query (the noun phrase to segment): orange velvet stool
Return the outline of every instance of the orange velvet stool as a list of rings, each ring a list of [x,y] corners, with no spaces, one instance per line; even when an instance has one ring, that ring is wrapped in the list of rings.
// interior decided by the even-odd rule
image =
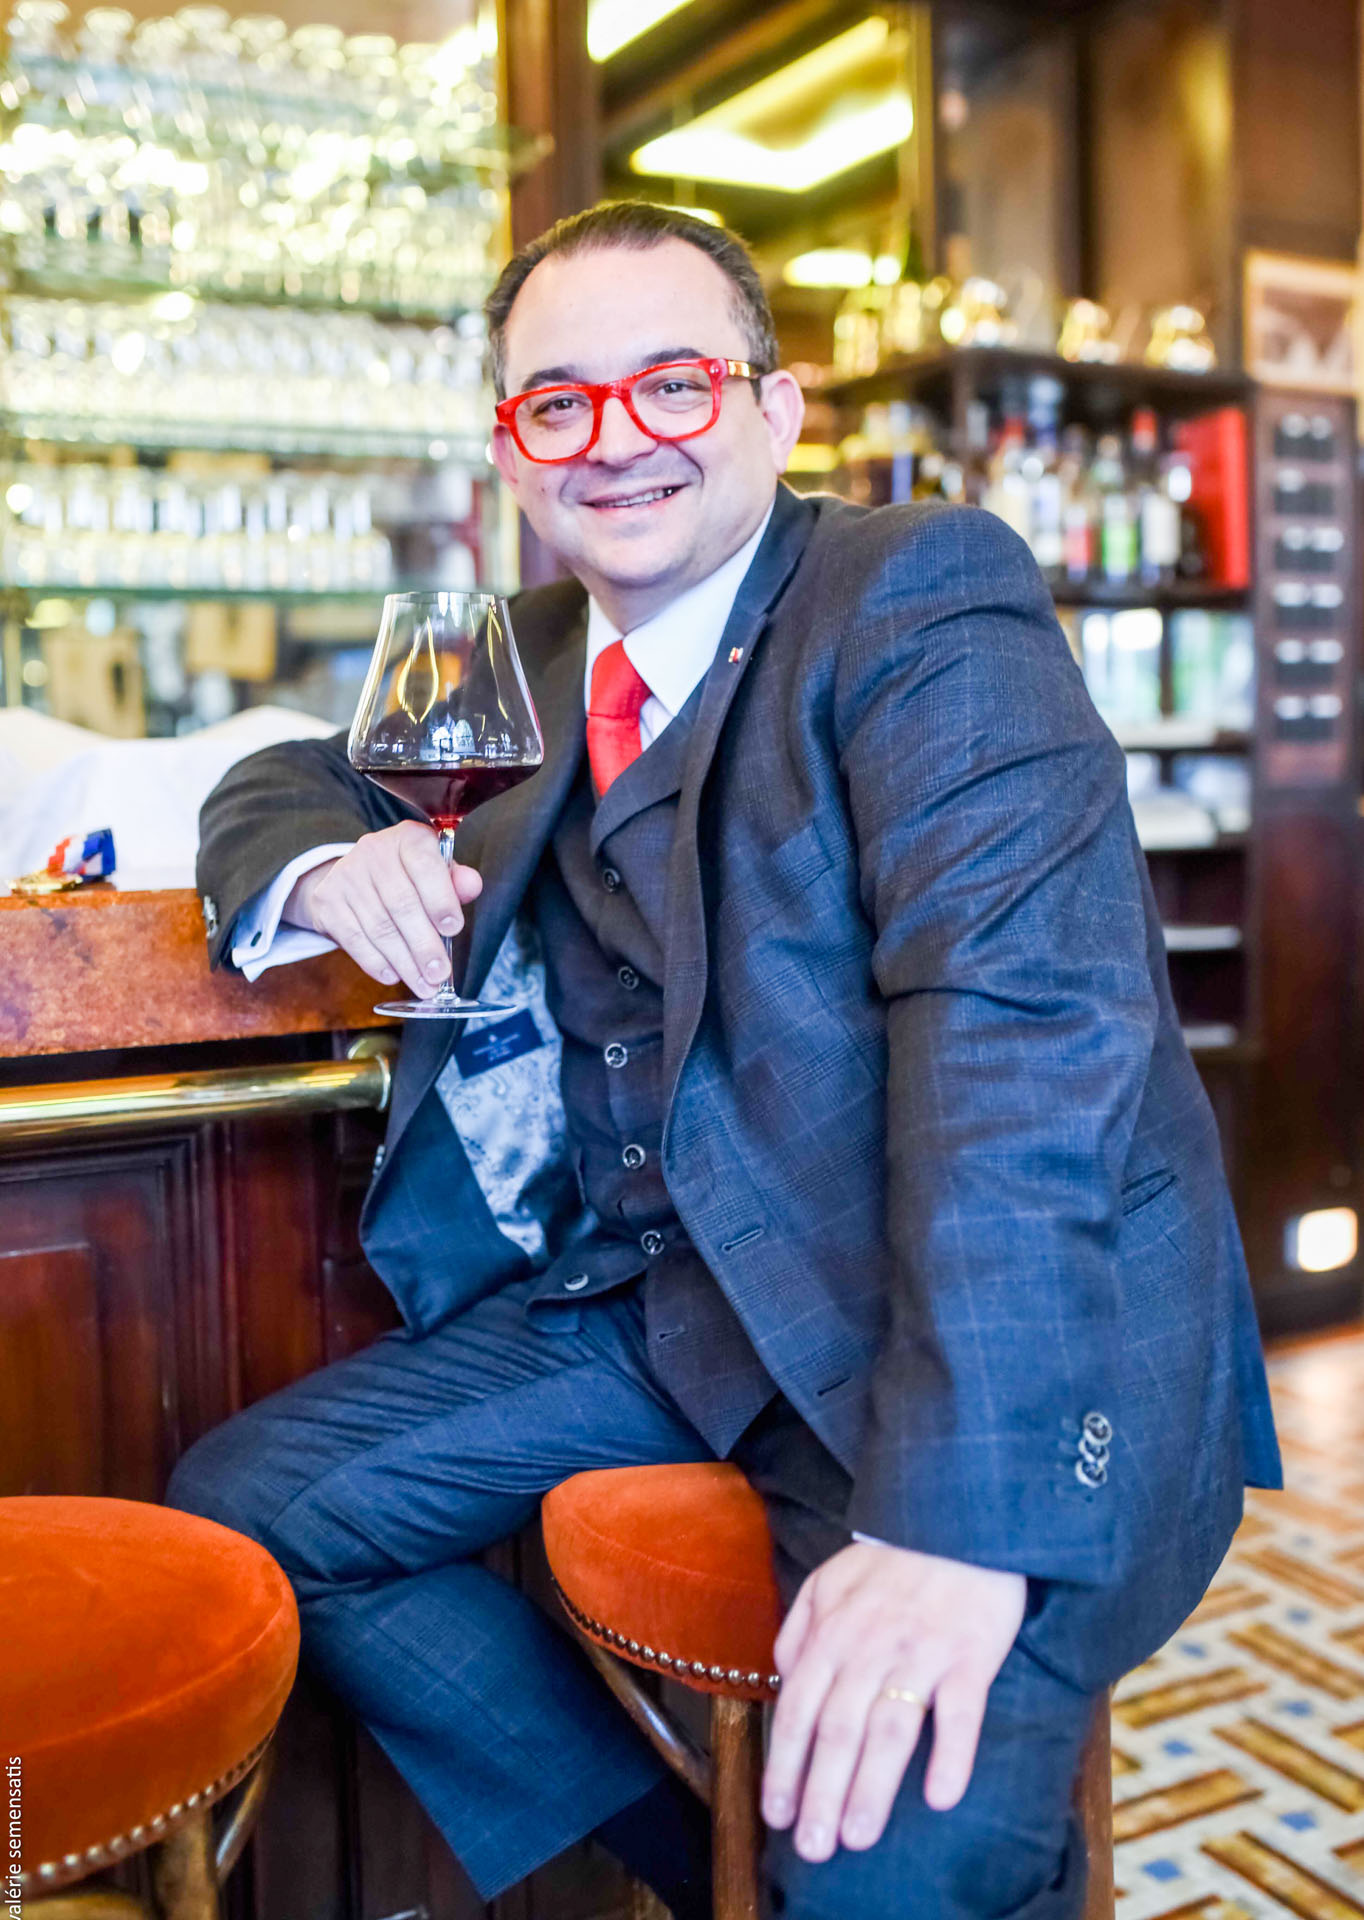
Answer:
[[[210,1520],[148,1503],[80,1497],[31,1496],[0,1498],[0,1695],[6,1752],[21,1756],[24,1890],[28,1900],[48,1894],[196,1824],[207,1837],[207,1809],[253,1770],[265,1750],[295,1676],[299,1639],[296,1603],[283,1571],[259,1544]]]
[[[667,1762],[711,1808],[714,1849],[714,1920],[755,1920],[760,1911],[759,1875],[762,1705],[778,1692],[772,1648],[782,1616],[764,1504],[735,1466],[715,1463],[598,1470],[573,1476],[551,1492],[541,1506],[548,1561],[564,1608],[603,1678]],[[1075,1796],[1084,1824],[1091,1868],[1084,1920],[1113,1920],[1109,1715],[1105,1698],[1084,1756]],[[711,1696],[709,1755],[703,1754],[620,1663],[646,1668]]]

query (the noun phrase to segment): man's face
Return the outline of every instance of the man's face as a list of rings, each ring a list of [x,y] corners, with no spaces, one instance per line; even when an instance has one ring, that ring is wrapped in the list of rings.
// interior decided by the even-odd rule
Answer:
[[[583,456],[555,466],[529,462],[500,425],[492,438],[497,465],[534,530],[622,628],[637,624],[714,570],[740,547],[761,522],[800,427],[804,404],[794,378],[781,371],[763,380],[761,401],[746,380],[726,380],[719,417],[710,431],[680,442],[657,441],[636,426],[615,397],[606,401],[599,438]],[[551,255],[532,271],[516,297],[506,328],[506,392],[512,394],[563,380],[603,383],[665,360],[717,356],[748,361],[751,350],[733,311],[731,282],[714,261],[685,241],[670,238],[649,249],[603,248],[568,257]]]

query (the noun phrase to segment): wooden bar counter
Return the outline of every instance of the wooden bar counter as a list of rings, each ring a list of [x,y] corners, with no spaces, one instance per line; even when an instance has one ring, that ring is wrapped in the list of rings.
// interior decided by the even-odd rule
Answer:
[[[233,1411],[365,1345],[400,1322],[393,1302],[358,1250],[358,1214],[382,1133],[393,1032],[372,1010],[377,986],[339,954],[271,970],[253,986],[234,973],[210,974],[199,897],[189,889],[143,890],[125,882],[32,901],[0,894],[0,1493],[96,1494],[159,1501],[178,1454]],[[262,1824],[230,1891],[229,1920],[468,1920],[487,1911],[381,1750],[320,1686],[304,1675],[281,1723],[277,1769]],[[502,1920],[552,1913],[564,1920],[625,1911],[620,1878],[585,1852],[493,1906]],[[536,1583],[533,1546],[498,1550],[501,1570]],[[136,1863],[119,1872],[135,1885]]]

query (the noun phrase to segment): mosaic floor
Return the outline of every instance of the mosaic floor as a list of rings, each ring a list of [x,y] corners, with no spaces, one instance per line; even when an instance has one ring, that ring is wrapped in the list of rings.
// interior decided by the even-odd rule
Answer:
[[[1286,1911],[1309,1920],[1364,1920],[1364,1338],[1364,1332],[1295,1348],[1271,1358],[1270,1373],[1285,1464],[1286,1492],[1249,1494],[1245,1522],[1205,1601],[1172,1641],[1117,1689],[1114,1706],[1115,1865],[1120,1920],[1279,1920]]]

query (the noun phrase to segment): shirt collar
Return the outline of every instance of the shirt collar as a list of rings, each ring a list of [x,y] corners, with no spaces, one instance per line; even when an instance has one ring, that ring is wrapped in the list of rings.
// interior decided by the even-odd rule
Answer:
[[[676,717],[707,672],[723,634],[739,589],[771,519],[771,505],[759,526],[741,548],[713,572],[624,636],[626,655],[671,719]],[[589,598],[584,690],[586,708],[594,665],[601,652],[623,636],[593,598]]]

